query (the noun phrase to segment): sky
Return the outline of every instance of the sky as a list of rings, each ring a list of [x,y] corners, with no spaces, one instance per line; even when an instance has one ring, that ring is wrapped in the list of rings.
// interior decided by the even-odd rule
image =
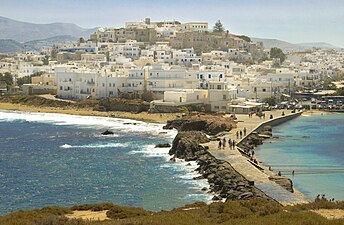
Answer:
[[[36,23],[47,23],[60,22],[73,23],[85,28],[102,27],[123,27],[126,21],[141,21],[148,16],[152,21],[175,20],[182,22],[198,21],[209,22],[210,28],[219,19],[227,30],[235,34],[242,34],[254,37],[279,39],[293,43],[326,42],[344,48],[344,0],[168,0],[83,0],[0,0],[0,16],[22,21]]]

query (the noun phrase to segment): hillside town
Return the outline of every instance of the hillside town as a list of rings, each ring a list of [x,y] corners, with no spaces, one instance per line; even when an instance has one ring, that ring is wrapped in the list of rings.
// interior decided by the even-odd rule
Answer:
[[[344,87],[341,79],[344,73],[344,50],[324,49],[314,48],[300,52],[283,52],[279,48],[265,49],[261,42],[255,43],[248,36],[231,34],[219,21],[212,27],[206,22],[188,22],[184,23],[174,20],[153,22],[149,17],[142,21],[134,22],[126,22],[124,28],[100,28],[87,39],[82,38],[76,43],[57,44],[51,48],[45,48],[38,52],[22,52],[0,55],[0,95],[22,93],[29,95],[52,94],[61,99],[76,100],[114,98],[142,99],[149,103],[151,111],[168,112],[177,107],[198,104],[206,111],[245,114],[258,111],[268,103],[272,106],[284,107],[305,107],[301,101],[310,101],[317,108],[333,106],[342,108],[343,97],[336,96],[336,89]]]

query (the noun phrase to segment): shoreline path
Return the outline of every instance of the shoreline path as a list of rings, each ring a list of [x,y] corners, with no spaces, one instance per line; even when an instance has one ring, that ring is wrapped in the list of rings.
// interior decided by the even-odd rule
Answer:
[[[269,180],[269,177],[278,175],[273,171],[271,171],[263,165],[259,164],[265,170],[261,171],[251,164],[247,157],[243,156],[235,146],[234,150],[229,149],[228,143],[224,149],[218,149],[218,141],[211,141],[202,145],[204,146],[208,146],[211,154],[218,159],[229,162],[234,169],[248,180],[250,181],[254,181],[254,185],[268,196],[283,205],[294,205],[309,202],[303,194],[294,189],[294,194],[288,191],[273,181]],[[290,110],[277,110],[273,111],[265,111],[266,117],[261,119],[257,116],[253,115],[250,119],[248,115],[236,115],[237,121],[237,128],[233,128],[230,132],[220,138],[226,137],[227,143],[228,139],[235,140],[238,144],[244,137],[237,139],[236,132],[247,128],[247,136],[260,124],[269,120],[270,115],[272,115],[274,119],[282,116],[283,111],[286,117],[291,114]]]

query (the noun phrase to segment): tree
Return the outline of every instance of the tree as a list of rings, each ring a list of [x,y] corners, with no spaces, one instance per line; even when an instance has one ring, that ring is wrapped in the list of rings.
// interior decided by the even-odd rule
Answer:
[[[213,28],[213,32],[216,33],[222,33],[224,31],[224,27],[219,19],[215,24]]]
[[[48,65],[49,63],[49,55],[46,55],[42,61],[43,61],[43,65]]]
[[[270,105],[268,106],[272,106],[276,105],[276,97],[274,96],[270,97],[268,97],[264,99],[264,102],[268,104]]]
[[[340,88],[336,90],[336,95],[339,96],[344,96],[344,88]]]
[[[279,58],[280,60],[281,65],[285,60],[286,58],[286,56],[280,48],[273,47],[275,48],[271,48],[270,53],[270,58]]]
[[[31,84],[31,76],[26,76],[18,78],[17,79],[17,84],[18,86],[22,86],[24,84]]]
[[[46,72],[40,71],[38,72],[36,72],[29,76],[25,76],[23,77],[17,78],[17,85],[20,86],[24,84],[30,84],[32,83],[32,79],[30,78],[40,76]]]
[[[251,42],[251,41],[250,37],[243,35],[239,35],[235,36],[238,37],[246,41],[247,42]]]
[[[13,76],[8,72],[3,73],[5,74],[0,74],[0,79],[1,81],[5,81],[5,83],[6,83],[8,87],[12,85],[13,83]]]
[[[80,37],[79,39],[79,43],[78,41],[79,45],[82,43],[85,43],[85,41],[83,37]]]
[[[53,45],[53,46],[50,53],[52,54],[50,54],[51,60],[56,60],[58,51],[58,49],[56,45]]]

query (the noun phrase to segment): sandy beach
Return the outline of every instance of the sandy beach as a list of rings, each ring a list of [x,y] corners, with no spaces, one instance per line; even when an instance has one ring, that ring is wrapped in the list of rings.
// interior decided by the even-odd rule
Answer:
[[[119,118],[131,119],[148,122],[165,123],[169,120],[173,120],[179,113],[171,113],[153,114],[145,112],[138,113],[124,112],[115,111],[109,112],[105,112],[95,111],[91,109],[77,109],[67,108],[45,107],[39,107],[8,103],[0,103],[0,110],[23,111],[30,112],[53,113],[58,113],[74,115],[89,116],[99,116]]]

